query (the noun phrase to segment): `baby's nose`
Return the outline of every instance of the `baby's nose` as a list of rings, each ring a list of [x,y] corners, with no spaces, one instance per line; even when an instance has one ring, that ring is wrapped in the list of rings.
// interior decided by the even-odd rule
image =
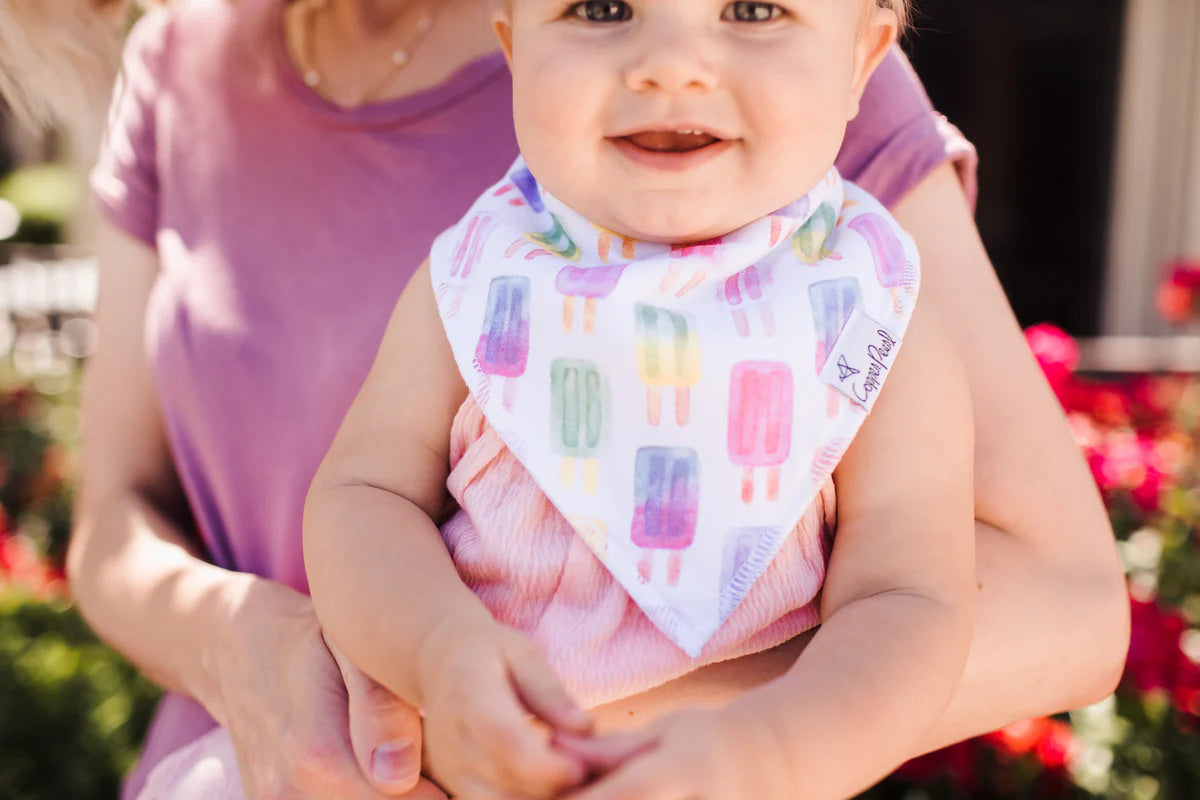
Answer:
[[[711,91],[720,84],[719,70],[711,57],[706,54],[705,42],[695,37],[676,34],[654,36],[631,60],[625,72],[625,84],[631,91],[640,92],[657,90],[674,93],[689,91]]]

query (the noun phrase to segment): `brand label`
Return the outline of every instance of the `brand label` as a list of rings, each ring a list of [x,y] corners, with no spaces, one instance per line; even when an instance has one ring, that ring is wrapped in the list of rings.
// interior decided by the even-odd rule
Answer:
[[[856,308],[851,314],[828,356],[820,375],[821,380],[839,390],[854,402],[870,412],[899,350],[900,340],[889,328],[863,313]]]

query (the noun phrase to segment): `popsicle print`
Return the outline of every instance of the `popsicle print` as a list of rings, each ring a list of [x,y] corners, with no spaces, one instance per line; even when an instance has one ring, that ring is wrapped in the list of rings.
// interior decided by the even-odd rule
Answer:
[[[553,222],[551,229],[543,233],[535,233],[527,234],[528,238],[543,245],[550,253],[574,261],[578,261],[581,255],[581,251],[570,237],[558,216],[551,212],[550,216]]]
[[[722,249],[724,241],[723,237],[686,245],[672,245],[667,270],[660,282],[659,292],[669,293],[681,276],[685,260],[691,260],[695,266],[697,256],[705,258],[715,259]],[[701,283],[708,276],[708,269],[697,265],[689,280],[675,293],[675,297],[682,297]]]
[[[494,226],[494,219],[490,214],[482,213],[471,218],[468,222],[465,234],[460,241],[452,258],[450,275],[454,277],[468,278],[472,269],[480,262],[482,251]]]
[[[542,256],[553,255],[572,261],[580,261],[582,252],[568,234],[559,217],[551,212],[549,216],[551,223],[550,229],[544,232],[529,232],[514,241],[505,251],[505,258],[511,258],[527,246],[534,245],[534,249],[526,252],[524,258],[528,261]]]
[[[490,284],[483,328],[475,353],[475,360],[480,370],[488,375],[504,379],[502,401],[505,409],[511,409],[515,400],[517,380],[526,370],[529,348],[530,326],[530,279],[523,276],[501,276],[493,279]]]
[[[690,388],[698,382],[701,376],[701,359],[699,340],[695,327],[685,315],[645,304],[636,304],[635,309],[636,335],[635,346],[640,377],[647,387],[647,417],[650,424],[656,426],[661,423],[661,388],[675,389],[676,421],[679,426],[687,426],[690,415]]]
[[[545,209],[537,182],[530,171],[526,168],[522,168],[511,174],[510,179],[520,192],[528,205],[536,213],[543,213]]]
[[[743,468],[741,499],[746,503],[753,502],[755,490],[755,473],[757,468],[766,468],[766,498],[773,503],[779,499],[780,471],[790,452],[793,417],[793,374],[787,363],[767,361],[746,361],[735,364],[731,372],[727,443],[731,462]]]
[[[828,442],[820,448],[814,456],[811,466],[811,477],[815,486],[822,486],[833,472],[848,449],[851,442],[850,438],[838,438]]]
[[[490,214],[482,213],[471,218],[467,223],[466,229],[451,259],[450,277],[466,280],[480,261],[483,250],[495,226],[494,218]],[[460,309],[465,287],[451,283],[440,283],[437,289],[438,302],[449,318],[455,317]]]
[[[771,284],[771,266],[760,267],[752,265],[728,278],[717,287],[718,299],[730,305],[736,330],[741,337],[749,337],[751,333],[747,308],[757,304],[765,335],[769,338],[774,336],[776,332],[774,309],[770,302],[764,300],[764,287]]]
[[[608,412],[608,400],[603,379],[598,366],[594,362],[572,359],[557,359],[551,363],[551,442],[562,455],[561,480],[564,487],[571,489],[574,485],[579,459],[583,464],[583,490],[589,494],[594,494],[598,483],[599,465],[596,457]]]
[[[792,236],[793,253],[805,264],[814,265],[825,259],[840,260],[840,255],[832,251],[832,242],[839,210],[831,203],[822,203],[809,218]]]
[[[719,614],[722,620],[727,618],[746,595],[765,566],[750,562],[762,545],[772,541],[777,541],[781,533],[781,529],[768,527],[747,527],[733,530],[727,535],[723,551],[721,575],[718,589],[720,600]]]
[[[603,564],[607,559],[607,552],[608,532],[606,524],[600,519],[579,515],[567,515],[566,518],[579,536]]]
[[[691,546],[695,536],[699,498],[699,462],[697,452],[687,448],[644,447],[637,450],[635,464],[635,505],[631,535],[632,543],[643,550],[638,569],[643,580],[650,581],[653,575],[655,550],[668,550],[666,577],[668,585],[678,585],[682,563],[682,551]]]
[[[861,294],[860,285],[855,277],[843,277],[813,283],[809,287],[809,296],[816,333],[816,370],[818,374],[824,367],[828,354],[835,344],[842,330],[854,309],[859,305]],[[828,386],[827,415],[831,418],[836,415],[842,397],[836,389]]]
[[[898,314],[903,313],[903,306],[897,289],[905,282],[906,270],[909,266],[903,247],[893,227],[880,215],[868,213],[855,217],[848,223],[848,227],[862,236],[870,251],[875,264],[876,276],[881,286],[890,290],[893,298],[893,309]]]
[[[576,298],[584,298],[583,319],[583,328],[586,333],[594,333],[597,301],[609,296],[615,289],[628,264],[618,264],[593,267],[578,267],[570,265],[563,267],[557,275],[555,285],[559,293],[564,295],[563,321],[565,332],[572,333],[574,325]]]
[[[600,233],[598,241],[598,254],[602,263],[608,263],[610,253],[615,239],[620,239],[620,257],[628,262],[636,257],[637,243],[635,239],[625,237],[599,225],[592,224]]]

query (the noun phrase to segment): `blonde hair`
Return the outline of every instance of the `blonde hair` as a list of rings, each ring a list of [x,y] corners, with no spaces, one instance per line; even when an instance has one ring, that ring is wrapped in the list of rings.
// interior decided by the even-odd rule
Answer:
[[[885,8],[889,8],[894,11],[899,23],[899,32],[903,35],[911,21],[911,4],[910,0],[877,0],[878,4]]]
[[[100,123],[118,67],[121,31],[117,13],[104,13],[93,0],[4,0],[0,5],[0,93],[20,120],[39,130],[55,122],[71,129],[93,129]]]

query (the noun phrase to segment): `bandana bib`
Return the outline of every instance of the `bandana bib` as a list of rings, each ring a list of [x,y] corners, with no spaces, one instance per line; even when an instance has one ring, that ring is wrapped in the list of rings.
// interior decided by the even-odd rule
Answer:
[[[783,209],[713,241],[679,247],[638,241],[599,228],[543,191],[519,158],[507,178],[487,191],[460,222],[436,239],[430,258],[434,294],[457,365],[488,422],[617,581],[662,632],[694,658],[750,590],[833,471],[873,405],[893,363],[916,301],[920,272],[915,246],[878,201],[831,170],[815,190]]]

